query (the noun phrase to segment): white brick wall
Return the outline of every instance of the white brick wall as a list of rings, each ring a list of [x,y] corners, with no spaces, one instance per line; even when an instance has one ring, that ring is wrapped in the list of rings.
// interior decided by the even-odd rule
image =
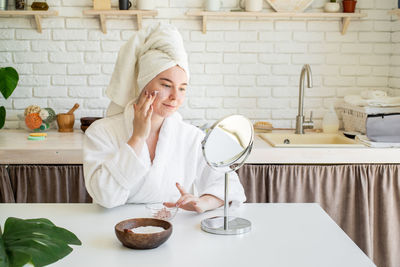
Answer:
[[[389,88],[390,88],[389,92],[394,95],[400,96],[400,21],[397,17],[393,16],[392,24],[391,41],[391,51],[390,66],[388,78]]]
[[[387,11],[395,7],[398,0],[359,0],[358,7],[369,16],[360,20],[352,20],[346,36],[340,34],[341,22],[337,19],[273,19],[231,18],[223,20],[209,19],[207,33],[202,35],[200,18],[184,16],[187,10],[201,8],[204,0],[156,0],[159,15],[155,18],[144,18],[143,25],[164,21],[169,22],[177,26],[181,32],[189,55],[191,71],[191,79],[186,101],[181,111],[184,118],[196,124],[212,121],[229,114],[240,113],[254,120],[269,120],[277,127],[292,127],[297,111],[297,102],[299,75],[303,64],[310,64],[313,72],[314,88],[306,89],[305,110],[306,116],[313,109],[317,127],[330,104],[342,99],[344,95],[358,93],[363,90],[376,88],[383,89],[394,95],[400,95],[400,20],[387,15]],[[107,19],[108,34],[104,34],[100,31],[98,18],[82,15],[82,10],[90,8],[92,0],[48,0],[49,5],[60,12],[60,16],[43,18],[43,34],[37,33],[33,19],[21,17],[0,17],[0,66],[14,66],[20,74],[19,86],[8,100],[0,99],[0,105],[4,105],[8,112],[6,127],[11,128],[18,127],[17,114],[22,113],[25,107],[31,104],[53,107],[57,112],[64,112],[78,102],[81,106],[76,113],[77,120],[82,116],[102,116],[109,102],[104,93],[110,79],[119,48],[136,30],[137,25],[133,18]],[[319,12],[327,0],[315,0],[311,8]],[[223,8],[228,9],[235,7],[238,0],[223,0]],[[118,0],[112,0],[112,7],[118,6]],[[264,2],[264,9],[271,11],[269,6]]]

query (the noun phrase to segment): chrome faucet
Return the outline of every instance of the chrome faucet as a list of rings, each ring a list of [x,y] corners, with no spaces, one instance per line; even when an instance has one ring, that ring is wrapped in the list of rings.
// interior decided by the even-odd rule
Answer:
[[[300,77],[299,90],[298,114],[296,117],[296,128],[295,133],[298,134],[304,134],[304,129],[309,128],[313,128],[314,124],[312,120],[312,112],[311,110],[310,116],[310,120],[308,121],[304,121],[303,107],[304,101],[304,82],[305,76],[307,73],[307,85],[308,89],[313,87],[312,82],[312,75],[310,66],[308,64],[304,64],[302,68]]]

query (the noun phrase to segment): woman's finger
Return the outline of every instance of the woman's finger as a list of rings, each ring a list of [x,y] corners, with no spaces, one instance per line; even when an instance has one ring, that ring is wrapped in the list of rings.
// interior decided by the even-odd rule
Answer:
[[[178,207],[182,205],[180,204],[187,199],[187,198],[191,196],[187,194],[182,196],[181,196],[176,203],[176,207],[177,205]]]
[[[176,207],[176,203],[172,202],[164,202],[163,205],[169,208]]]
[[[146,120],[150,120],[153,112],[153,105],[151,105],[148,111],[146,116]]]
[[[178,183],[176,183],[176,187],[177,187],[179,191],[182,196],[186,194],[187,194],[187,193],[183,187]]]
[[[143,90],[141,94],[140,93],[139,98],[137,102],[137,106],[140,108],[142,107],[144,102],[146,101],[148,93],[147,90]]]
[[[193,206],[197,204],[198,200],[194,197],[190,198],[188,198],[183,201],[182,202],[180,205],[181,206],[185,206],[187,204],[191,204]]]
[[[147,113],[150,107],[154,101],[156,96],[155,94],[151,95],[153,94],[148,94],[145,101],[142,106],[141,109],[144,113],[144,114],[148,114]]]

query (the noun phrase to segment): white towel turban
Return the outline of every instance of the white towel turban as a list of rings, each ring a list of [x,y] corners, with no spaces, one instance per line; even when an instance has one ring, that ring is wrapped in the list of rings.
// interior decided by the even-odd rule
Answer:
[[[110,83],[106,90],[106,94],[112,101],[106,115],[114,115],[122,112],[127,103],[139,96],[142,89],[156,76],[160,73],[174,66],[178,65],[184,69],[189,80],[189,72],[187,56],[184,48],[182,36],[174,26],[160,23],[139,31],[134,35],[121,47],[111,79]]]

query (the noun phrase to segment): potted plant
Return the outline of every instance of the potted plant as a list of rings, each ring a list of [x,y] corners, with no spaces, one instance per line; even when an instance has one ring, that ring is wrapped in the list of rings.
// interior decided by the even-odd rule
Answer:
[[[330,0],[330,2],[326,3],[324,6],[325,13],[326,12],[332,13],[339,12],[340,8],[339,2],[338,4],[336,1],[337,0]]]
[[[42,218],[38,219],[29,219],[25,220],[12,217],[8,217],[4,225],[4,231],[2,234],[0,226],[0,266],[5,267],[17,267],[29,264],[35,266],[43,266],[51,264],[68,255],[73,249],[68,245],[81,245],[81,241],[72,233],[65,229],[55,226],[50,220]]]
[[[343,0],[342,5],[343,3],[343,12],[346,13],[354,13],[355,11],[355,9],[357,1],[355,0]]]
[[[18,83],[19,77],[18,73],[17,72],[14,68],[10,67],[6,67],[4,68],[0,68],[0,91],[4,98],[6,99],[12,94]],[[6,111],[4,106],[0,106],[0,129],[4,126],[6,115]]]

